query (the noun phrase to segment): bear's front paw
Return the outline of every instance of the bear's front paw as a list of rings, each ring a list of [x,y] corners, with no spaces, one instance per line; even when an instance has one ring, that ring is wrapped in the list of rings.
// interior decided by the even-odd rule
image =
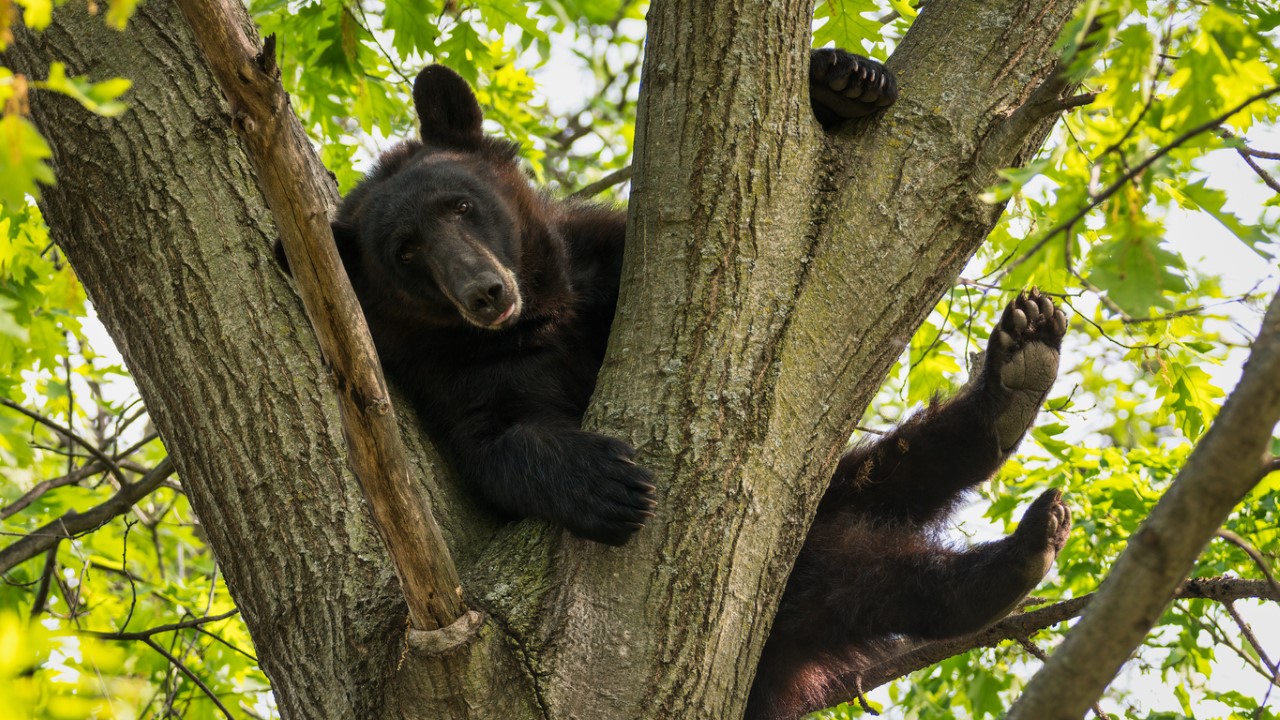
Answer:
[[[1037,581],[1046,574],[1066,542],[1071,526],[1071,517],[1069,509],[1063,501],[1061,490],[1047,490],[1036,499],[1024,515],[1018,527],[1014,533],[1014,537],[1025,552],[1024,574]]]
[[[898,95],[896,80],[890,71],[880,62],[835,48],[825,48],[811,52],[810,75],[810,93],[813,112],[824,128],[830,130],[846,120],[867,116],[894,103]]]
[[[603,435],[583,432],[586,441],[580,449],[580,466],[575,473],[582,485],[574,495],[561,520],[565,527],[577,536],[614,546],[621,546],[653,516],[656,505],[654,478],[650,471],[634,462],[635,450],[625,443]]]
[[[1067,328],[1067,316],[1034,287],[1018,296],[1007,306],[999,323],[991,335],[985,359],[985,369],[988,390],[999,394],[1000,406],[995,423],[1002,451],[1009,452],[1014,448],[1030,426],[1056,378],[1061,342]]]

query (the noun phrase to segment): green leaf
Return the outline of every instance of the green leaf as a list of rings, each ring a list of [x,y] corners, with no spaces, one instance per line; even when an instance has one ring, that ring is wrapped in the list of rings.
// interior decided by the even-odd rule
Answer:
[[[1189,289],[1185,276],[1186,267],[1182,257],[1163,248],[1160,238],[1148,236],[1120,237],[1092,249],[1089,258],[1090,269],[1089,280],[1130,316],[1145,316],[1153,308],[1167,308],[1172,306],[1169,294],[1184,292]]]
[[[879,7],[873,0],[827,0],[818,5],[814,18],[822,23],[814,33],[813,42],[814,47],[823,47],[829,44],[858,53],[868,52],[868,46],[879,44],[882,46],[881,24],[865,16],[880,12]]]
[[[119,30],[124,30],[128,21],[132,16],[137,6],[141,0],[108,0],[108,8],[105,19],[109,27]]]
[[[39,31],[44,29],[50,24],[53,7],[53,0],[16,0],[16,4],[23,8],[23,22],[28,28]]]
[[[415,53],[432,54],[441,32],[432,19],[440,14],[440,10],[437,3],[425,3],[412,0],[386,0],[383,18],[383,27],[392,33],[392,48],[403,57]]]
[[[99,115],[110,117],[119,115],[127,109],[127,105],[116,100],[131,87],[132,82],[124,78],[114,78],[96,83],[89,81],[87,76],[67,77],[64,63],[55,62],[51,64],[48,80],[34,85],[64,94],[78,101],[87,109]]]
[[[0,296],[0,335],[5,335],[25,344],[29,339],[29,333],[26,327],[19,323],[12,311],[18,306],[18,302],[11,298]]]
[[[1244,222],[1236,215],[1223,209],[1227,199],[1226,191],[1206,187],[1206,178],[1180,187],[1167,186],[1170,193],[1185,207],[1202,210],[1210,214],[1242,242],[1265,259],[1270,260],[1275,259],[1275,254],[1267,248],[1275,245],[1276,239],[1261,226]]]
[[[1218,399],[1224,396],[1224,392],[1213,384],[1211,376],[1197,365],[1170,362],[1162,374],[1165,384],[1160,393],[1164,399],[1166,407],[1178,418],[1179,425],[1188,438],[1195,440],[1199,438],[1219,408]]]
[[[23,205],[25,195],[39,196],[39,184],[53,185],[55,180],[52,168],[43,161],[53,156],[51,149],[34,125],[19,116],[10,114],[0,118],[0,204],[16,207]]]

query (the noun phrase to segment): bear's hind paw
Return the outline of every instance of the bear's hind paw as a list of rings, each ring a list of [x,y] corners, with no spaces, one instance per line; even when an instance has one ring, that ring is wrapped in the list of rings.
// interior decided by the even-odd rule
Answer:
[[[1003,395],[1002,407],[995,422],[1001,449],[1007,452],[1014,448],[1034,420],[1057,375],[1061,340],[1067,328],[1067,318],[1064,312],[1056,307],[1050,298],[1031,288],[1010,302],[991,336],[986,355],[987,386]]]

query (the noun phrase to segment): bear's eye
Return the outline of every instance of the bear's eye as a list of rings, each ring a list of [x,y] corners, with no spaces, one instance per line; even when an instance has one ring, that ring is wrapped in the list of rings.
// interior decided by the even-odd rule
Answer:
[[[413,260],[415,253],[415,248],[406,245],[401,247],[397,254],[398,261],[403,264],[407,264]]]
[[[471,211],[473,206],[472,201],[465,199],[460,199],[455,203],[454,210],[455,214],[460,216],[465,215]]]

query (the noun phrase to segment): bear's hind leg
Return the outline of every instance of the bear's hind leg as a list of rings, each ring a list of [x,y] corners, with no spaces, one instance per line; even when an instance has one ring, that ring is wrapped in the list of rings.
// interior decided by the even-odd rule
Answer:
[[[990,478],[1013,452],[1035,418],[1057,375],[1059,348],[1067,326],[1066,316],[1049,298],[1032,289],[1011,301],[991,334],[981,370],[956,397],[944,403],[935,403],[871,444],[853,449],[841,459],[819,511],[819,516],[845,508],[855,508],[880,517],[928,523],[950,510],[959,493]]]
[[[1028,509],[1014,533],[1001,540],[980,545],[963,552],[947,554],[922,553],[908,560],[880,594],[886,613],[878,630],[925,639],[945,639],[975,632],[1003,618],[1043,579],[1065,543],[1070,527],[1070,513],[1059,490],[1049,490],[1042,494]]]

